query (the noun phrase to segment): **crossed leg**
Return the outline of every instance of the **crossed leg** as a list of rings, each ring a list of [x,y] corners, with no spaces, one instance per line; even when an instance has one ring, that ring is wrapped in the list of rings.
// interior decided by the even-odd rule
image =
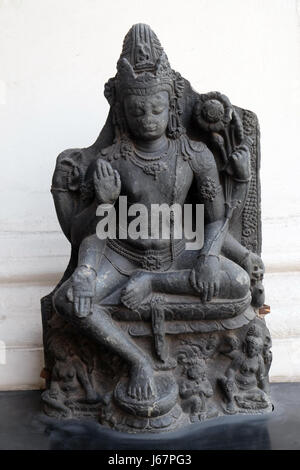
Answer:
[[[189,260],[181,258],[177,260],[174,271],[160,272],[156,272],[138,271],[133,274],[127,283],[122,293],[121,300],[129,309],[136,309],[150,294],[154,292],[166,294],[180,295],[199,296],[199,292],[196,292],[190,281],[191,271],[191,267],[195,263],[196,254],[190,253]],[[218,298],[229,299],[240,299],[246,296],[250,288],[250,282],[248,274],[239,266],[235,263],[224,257],[220,257],[221,261],[220,280],[220,285]],[[187,269],[188,261],[190,262],[189,269]]]

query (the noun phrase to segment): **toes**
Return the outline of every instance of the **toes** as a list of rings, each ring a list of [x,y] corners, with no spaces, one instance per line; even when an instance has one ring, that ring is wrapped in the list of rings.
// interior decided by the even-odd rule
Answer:
[[[121,303],[122,301],[123,305],[127,307],[127,303],[126,298],[125,300],[122,296],[121,299]]]
[[[131,298],[132,297],[122,297],[121,300],[124,305],[130,309],[132,309],[133,305],[135,305],[135,304]]]
[[[92,303],[92,299],[90,297],[86,297],[85,302],[85,313],[88,315],[91,311]]]
[[[127,291],[123,291],[121,294],[121,300],[124,304],[125,303],[130,300],[131,296],[131,293],[126,290]]]
[[[139,385],[133,386],[129,385],[127,390],[128,396],[130,396],[132,399],[140,401],[145,400],[150,400],[155,394],[151,386],[152,385],[148,382],[141,385]]]
[[[128,304],[130,309],[134,311],[135,310],[138,308],[139,303],[133,302],[129,303]]]
[[[133,307],[137,307],[139,304],[140,302],[141,301],[134,296],[130,296],[132,297],[126,298],[126,302]]]
[[[136,388],[134,387],[129,387],[128,390],[128,395],[132,397],[130,398],[136,399]]]
[[[122,299],[122,304],[123,302],[124,306],[130,309],[131,309],[130,302],[129,302],[126,300]]]
[[[150,399],[151,397],[151,388],[149,384],[148,384],[146,388],[146,399]]]
[[[79,312],[79,297],[75,296],[74,299],[74,309],[76,314],[80,313]]]
[[[212,284],[214,283],[210,284],[209,289],[208,287],[207,301],[210,302],[213,296],[214,292],[214,284]]]
[[[127,285],[123,290],[121,295],[123,299],[124,298],[125,298],[133,294],[134,293],[134,289],[133,286],[129,285]]]
[[[122,302],[124,303],[125,300],[126,302],[127,296],[128,295],[126,291],[122,291],[121,293],[121,297],[120,297]]]
[[[85,311],[85,299],[84,297],[80,297],[79,302],[79,313],[83,314]]]
[[[128,291],[122,295],[122,297],[124,300],[128,300],[134,297],[135,295],[136,294],[132,291]]]
[[[123,304],[129,308],[134,308],[138,307],[138,306],[141,301],[141,300],[136,292],[132,290],[128,291],[128,289],[122,294],[121,295],[121,300]]]
[[[123,302],[126,307],[131,310],[132,310],[132,304],[128,301],[124,302]]]
[[[122,298],[127,296],[130,292],[130,289],[129,291],[128,286],[127,286],[122,290],[121,295]]]
[[[214,282],[214,289],[213,296],[216,297],[218,296],[218,287],[217,282]]]

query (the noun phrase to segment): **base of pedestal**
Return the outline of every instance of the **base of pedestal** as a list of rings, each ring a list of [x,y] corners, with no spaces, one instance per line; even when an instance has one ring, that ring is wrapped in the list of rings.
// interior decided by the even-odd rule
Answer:
[[[45,354],[49,373],[48,388],[42,395],[45,414],[55,418],[71,418],[82,419],[91,418],[99,422],[105,427],[132,434],[141,433],[158,433],[174,431],[196,423],[226,415],[252,414],[256,415],[270,412],[273,408],[268,395],[268,373],[272,359],[270,334],[263,319],[258,316],[252,307],[247,307],[241,323],[237,327],[236,319],[205,322],[197,320],[190,320],[188,330],[183,329],[186,324],[185,320],[166,323],[164,335],[154,336],[146,321],[123,321],[118,323],[121,330],[149,359],[150,372],[156,387],[155,396],[147,401],[129,396],[128,385],[133,376],[130,366],[119,357],[83,335],[66,322],[62,324],[60,318],[52,322]]]

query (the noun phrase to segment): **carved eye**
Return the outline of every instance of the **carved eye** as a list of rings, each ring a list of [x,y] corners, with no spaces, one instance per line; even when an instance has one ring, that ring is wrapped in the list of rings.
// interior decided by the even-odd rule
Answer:
[[[165,108],[162,106],[158,106],[160,107],[155,107],[152,109],[152,113],[155,115],[161,114],[164,110]]]
[[[129,110],[130,115],[134,117],[139,117],[144,115],[144,111],[143,108],[139,107],[130,107]]]

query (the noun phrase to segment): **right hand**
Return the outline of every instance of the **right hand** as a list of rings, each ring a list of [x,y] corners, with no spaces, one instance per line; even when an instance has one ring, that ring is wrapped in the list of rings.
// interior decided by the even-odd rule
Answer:
[[[121,187],[121,182],[119,173],[113,169],[109,162],[101,159],[98,159],[96,163],[96,169],[94,173],[94,185],[96,197],[99,204],[112,204],[116,201],[119,196]]]
[[[94,270],[85,266],[79,266],[75,271],[73,275],[71,280],[72,286],[68,295],[69,299],[73,302],[74,306],[74,311],[77,317],[85,317],[92,313],[93,299],[94,299],[96,283],[96,274]]]

